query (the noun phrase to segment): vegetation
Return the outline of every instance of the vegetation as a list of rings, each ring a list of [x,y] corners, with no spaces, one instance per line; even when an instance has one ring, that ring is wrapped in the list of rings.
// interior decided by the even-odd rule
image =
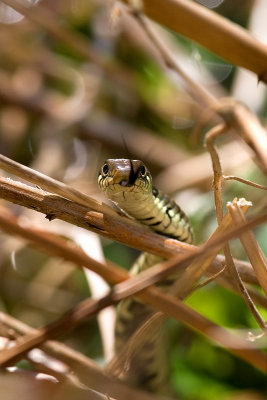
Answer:
[[[186,1],[154,0],[111,2],[100,0],[41,1],[32,6],[23,0],[3,0],[0,5],[1,34],[0,39],[0,296],[0,397],[7,400],[20,396],[21,400],[54,398],[75,399],[128,399],[154,400],[162,397],[130,387],[121,378],[134,352],[140,351],[143,341],[164,323],[173,398],[184,400],[260,400],[266,398],[266,365],[267,274],[266,179],[267,167],[266,102],[266,74],[267,48],[255,37],[260,36],[261,18],[267,10],[262,1]],[[151,172],[155,186],[172,195],[189,217],[195,232],[195,247],[164,238],[144,228],[106,203],[97,186],[98,169],[107,158],[127,158],[143,160]],[[124,354],[114,357],[112,351],[115,304],[129,295],[136,295],[156,309],[157,314],[128,344]],[[166,258],[164,273],[159,265],[135,278],[127,273],[139,251],[148,251]],[[169,295],[150,285],[160,281],[174,270],[182,272]],[[104,279],[100,280],[91,271],[98,273]]]

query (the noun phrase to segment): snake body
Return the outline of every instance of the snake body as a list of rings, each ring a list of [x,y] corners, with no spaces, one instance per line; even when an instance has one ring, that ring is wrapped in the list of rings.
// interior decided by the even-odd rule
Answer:
[[[193,242],[193,233],[188,218],[176,203],[152,185],[152,178],[150,172],[142,161],[125,159],[108,159],[101,168],[98,179],[99,186],[107,198],[111,200],[126,213],[151,229],[165,236],[189,243]],[[166,382],[166,378],[162,360],[165,354],[160,332],[154,337],[149,339],[143,348],[134,358],[131,363],[127,378],[129,382],[137,386],[142,387],[151,391],[164,392],[163,388]],[[122,301],[118,306],[115,331],[115,352],[119,352],[130,337],[154,311],[150,308],[134,298],[129,298]],[[161,261],[160,257],[146,253],[142,253],[132,267],[131,273],[136,274]],[[165,284],[174,283],[172,276]]]

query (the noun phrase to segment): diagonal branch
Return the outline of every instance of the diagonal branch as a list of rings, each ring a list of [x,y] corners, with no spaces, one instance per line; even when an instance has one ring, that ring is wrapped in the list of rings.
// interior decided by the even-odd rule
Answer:
[[[162,25],[195,41],[231,63],[248,69],[254,72],[261,81],[267,82],[267,47],[251,35],[247,30],[206,8],[192,1],[176,0],[142,0],[144,13],[149,17]],[[127,3],[134,3],[127,0],[123,1]]]
[[[35,333],[27,335],[17,343],[15,347],[8,349],[0,355],[0,361],[1,365],[5,365],[20,358],[32,348],[40,345],[46,340],[50,339],[66,331],[90,316],[94,315],[99,311],[105,307],[118,302],[128,296],[141,292],[139,295],[141,299],[156,308],[199,331],[205,335],[229,349],[240,357],[246,360],[262,370],[265,366],[265,356],[261,353],[257,351],[245,341],[236,337],[207,319],[178,300],[169,295],[163,293],[158,289],[151,287],[144,292],[143,290],[154,283],[158,282],[178,268],[180,264],[187,265],[195,259],[209,255],[220,242],[229,238],[227,237],[207,244],[196,249],[188,254],[181,254],[171,260],[167,261],[163,264],[157,265],[122,283],[115,286],[113,290],[107,295],[98,300],[93,300],[89,299],[82,302],[73,310],[69,312],[58,320],[47,326],[40,329]],[[8,222],[9,218],[1,216],[3,222],[2,226],[6,226],[9,231],[20,233],[24,230],[26,238],[28,229],[13,221]],[[47,248],[46,241],[50,236],[43,233],[41,241],[37,230],[35,235],[32,235],[32,242],[37,242]],[[113,282],[117,279],[115,274],[113,274]],[[93,265],[96,261],[88,259]],[[125,279],[129,277],[125,271]],[[16,232],[15,226],[20,229]],[[119,279],[121,279],[121,274],[119,271]],[[106,267],[102,265],[103,271]],[[112,270],[116,273],[114,266]]]
[[[105,213],[90,211],[85,207],[59,196],[48,193],[40,189],[27,186],[27,185],[4,178],[0,178],[0,197],[9,201],[40,212],[45,214],[50,219],[57,218],[67,222],[92,231],[104,236],[141,250],[149,252],[160,256],[164,258],[169,258],[180,253],[184,253],[195,249],[195,246],[172,239],[167,239],[132,221],[128,218],[117,215],[112,216]],[[249,264],[236,260],[237,265],[240,265],[242,275],[248,281],[254,283],[258,283]],[[219,254],[211,264],[213,271],[218,272],[225,259]],[[261,223],[267,218],[263,215],[248,223],[251,227]],[[236,235],[239,232],[237,228]]]
[[[258,278],[260,284],[267,297],[267,261],[265,256],[262,250],[258,244],[254,235],[251,231],[247,231],[240,235],[240,239],[253,267]],[[238,224],[245,222],[245,217],[239,207],[239,205],[236,201],[232,203],[227,205],[228,209],[230,212],[234,222]]]
[[[71,187],[60,181],[54,179],[48,176],[33,169],[23,165],[11,159],[0,154],[0,168],[30,182],[52,193],[54,193],[76,202],[89,208],[95,211],[101,211],[105,210],[106,213],[111,214],[115,214],[114,210],[105,204],[99,202],[86,194]]]
[[[167,67],[171,69],[180,76],[186,85],[188,91],[195,100],[207,105],[210,109],[209,113],[212,111],[222,118],[226,122],[224,126],[219,125],[220,129],[224,131],[234,128],[238,134],[248,145],[254,152],[256,156],[255,161],[265,174],[267,174],[267,137],[265,129],[261,125],[256,116],[243,104],[232,99],[224,99],[218,100],[202,86],[191,79],[186,72],[182,70],[171,53],[153,29],[151,24],[139,9],[133,8],[134,14],[137,20],[160,54]],[[191,2],[183,2],[181,8],[189,6],[200,10],[205,8]],[[217,15],[211,12],[210,18]],[[211,34],[212,42],[214,42],[214,35]],[[267,58],[267,46],[265,49],[265,55]],[[265,68],[264,70],[267,80],[267,73]],[[188,28],[192,31],[192,25]],[[129,1],[130,4],[135,2]],[[178,6],[179,0],[176,1]]]

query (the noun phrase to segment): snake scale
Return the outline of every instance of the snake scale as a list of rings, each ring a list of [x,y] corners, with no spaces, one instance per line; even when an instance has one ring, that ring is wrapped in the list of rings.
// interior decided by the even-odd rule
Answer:
[[[188,218],[176,203],[152,185],[152,178],[150,172],[142,161],[126,159],[108,159],[103,165],[99,173],[98,182],[100,188],[107,198],[114,202],[118,207],[141,223],[148,226],[152,230],[168,237],[189,243],[193,242],[193,233]],[[132,358],[130,368],[127,374],[127,380],[132,384],[150,391],[161,393],[165,392],[167,378],[163,360],[166,356],[161,331],[153,337],[149,338],[141,350]],[[122,301],[117,308],[115,331],[115,353],[119,352],[130,337],[153,313],[152,309],[136,299],[129,298]],[[131,269],[131,274],[136,274],[161,261],[160,257],[147,253],[141,253]],[[171,277],[163,283],[165,288],[174,282],[175,278]]]

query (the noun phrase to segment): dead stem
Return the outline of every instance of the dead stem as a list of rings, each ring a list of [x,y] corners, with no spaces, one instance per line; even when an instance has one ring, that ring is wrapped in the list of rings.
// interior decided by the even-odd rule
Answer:
[[[110,375],[116,377],[120,377],[129,368],[134,355],[141,351],[143,346],[147,340],[155,335],[161,329],[164,324],[168,319],[168,316],[161,312],[156,312],[143,323],[130,337],[123,346],[119,353],[114,355],[110,361],[105,367],[105,371]]]
[[[180,278],[180,279],[176,281],[171,289],[171,293],[176,296],[182,299],[186,298],[191,292],[195,284],[205,273],[209,266],[212,261],[216,256],[221,249],[222,248],[218,247],[214,249],[214,252],[210,256],[203,260],[197,260],[188,267]],[[206,243],[209,243],[215,240],[223,234],[228,232],[233,227],[233,223],[229,213],[225,213],[227,214],[222,218],[221,222],[215,231],[210,237]],[[246,213],[251,205],[251,203],[243,201],[242,204],[242,213]]]
[[[158,35],[154,30],[151,23],[142,12],[139,8],[134,8],[135,4],[130,4],[133,6],[132,11],[137,20],[160,54],[166,66],[176,72],[183,80],[190,94],[195,100],[197,103],[202,102],[204,106],[208,107],[212,110],[216,109],[219,105],[217,99],[213,96],[202,86],[197,83],[193,80],[184,72]]]
[[[255,273],[258,278],[260,284],[267,297],[267,261],[252,231],[247,231],[240,234],[240,239],[247,254],[251,262],[251,264],[255,271]],[[230,204],[227,204],[228,209],[230,212],[234,222],[237,224],[241,224],[247,221],[243,213],[241,212],[239,203],[236,201]]]
[[[255,288],[251,286],[247,285],[246,286],[247,290],[250,296],[253,300],[256,303],[263,308],[267,309],[267,301],[266,297]],[[221,276],[219,275],[217,280],[219,284],[235,293],[239,296],[239,291],[236,286],[231,280],[227,279],[226,280],[224,275]]]
[[[213,174],[214,174],[213,183],[214,195],[216,212],[218,223],[219,225],[223,218],[223,211],[221,197],[222,172],[220,160],[214,144],[215,139],[222,134],[226,133],[228,128],[225,124],[221,124],[214,127],[206,134],[205,143],[210,154],[212,162]]]
[[[218,107],[216,110],[219,115],[223,118],[228,126],[234,129],[239,136],[250,148],[255,153],[254,161],[263,172],[263,173],[267,174],[267,139],[266,130],[263,128],[258,119],[244,104],[231,98],[227,98],[225,99],[221,99]]]
[[[151,400],[155,399],[155,397],[139,390],[130,387],[117,380],[111,380],[94,361],[77,351],[62,343],[49,340],[44,343],[41,347],[46,353],[54,357],[58,358],[69,366],[78,376],[81,382],[89,386],[93,389],[103,392],[108,391],[112,396],[117,397],[130,399]],[[16,319],[13,317],[2,312],[0,312],[0,320],[2,325],[6,326],[10,330],[17,332],[22,335],[24,335],[36,332],[37,330]]]
[[[86,390],[91,391],[90,387],[81,382],[78,376],[66,363],[61,361],[57,354],[57,358],[51,356],[47,354],[43,351],[34,349],[36,351],[29,352],[25,358],[33,365],[35,370],[52,376],[56,378],[60,382],[67,382],[72,385],[76,386],[77,388]],[[11,328],[5,325],[4,324],[4,329],[6,329],[8,337],[11,341],[7,343],[7,348],[14,343],[14,340],[16,340],[21,336],[13,328],[10,334]],[[0,312],[0,319],[3,325],[3,319],[9,319],[7,315],[5,316],[8,318],[4,318],[4,313]],[[0,349],[3,351],[3,348]]]
[[[196,42],[235,65],[239,65],[252,71],[258,76],[260,80],[267,82],[266,72],[267,58],[267,50],[265,45],[253,37],[248,31],[205,7],[194,2],[187,2],[180,0],[142,0],[144,12],[150,18],[164,26],[191,39]],[[124,1],[129,4],[129,0]]]
[[[155,180],[156,186],[161,188],[165,193],[175,193],[180,190],[183,190],[187,188],[199,188],[202,190],[206,190],[210,188],[210,182],[213,178],[212,170],[210,167],[210,156],[207,151],[202,153],[193,155],[185,159],[181,159],[177,158],[174,163],[165,169],[157,175]],[[229,143],[223,144],[220,147],[220,158],[224,166],[224,172],[231,173],[234,169],[243,168],[243,166],[249,167],[252,163],[251,157],[244,147],[240,140],[234,140]],[[172,179],[168,179],[171,175]],[[235,156],[238,152],[238,157]]]
[[[72,224],[98,233],[103,236],[110,238],[138,249],[142,251],[146,251],[164,258],[169,258],[180,253],[184,253],[195,249],[195,246],[189,245],[185,243],[163,237],[137,224],[132,224],[130,219],[119,216],[110,216],[103,213],[88,212],[86,208],[61,197],[47,193],[37,188],[30,187],[20,183],[12,181],[8,179],[0,178],[0,197],[12,202],[46,214],[53,215],[62,220]],[[36,230],[27,225],[27,229],[16,221],[7,211],[3,211],[0,215],[0,219],[2,228],[15,235],[20,234],[26,239],[34,242]],[[257,283],[256,277],[252,273],[252,268],[243,261],[240,264],[242,274],[247,281],[253,283]],[[42,245],[46,239],[47,247],[53,249],[60,238],[55,241],[53,236],[50,232],[49,235],[44,235]],[[247,222],[246,227],[252,227],[262,223],[267,219],[265,214]],[[211,266],[214,272],[221,268],[221,264],[225,262],[222,256],[218,255],[212,263]],[[234,236],[233,231],[237,235],[241,228],[237,228],[228,234],[229,239]],[[60,250],[56,248],[59,256],[65,258],[65,249]],[[81,266],[86,260],[81,257]],[[120,279],[123,280],[123,275],[120,275]],[[236,260],[237,266],[240,261]],[[101,275],[107,279],[105,275]]]
[[[209,245],[201,248],[186,256],[182,255],[166,262],[166,268],[162,269],[161,265],[156,266],[128,280],[124,283],[115,286],[112,292],[100,299],[94,301],[90,299],[81,303],[74,309],[55,322],[43,328],[39,329],[36,333],[27,335],[14,347],[0,354],[0,358],[2,365],[6,365],[19,358],[32,348],[38,346],[47,340],[71,328],[84,319],[95,314],[101,309],[139,291],[143,291],[140,295],[141,299],[171,316],[191,326],[195,329],[199,330],[213,340],[220,338],[224,338],[222,345],[227,348],[229,347],[226,343],[230,343],[230,350],[252,363],[262,370],[264,360],[260,361],[262,356],[256,354],[252,348],[247,349],[245,341],[242,343],[231,336],[225,331],[224,335],[218,335],[218,330],[223,329],[218,326],[188,307],[178,300],[169,295],[164,294],[156,288],[147,289],[145,293],[143,289],[154,283],[159,281],[178,267],[178,259],[183,263],[187,264],[196,257],[206,256],[208,252],[213,250],[213,246],[210,242]],[[116,278],[116,269],[114,267],[112,276],[113,282]],[[36,241],[38,236],[35,234],[31,241]],[[46,239],[49,235],[43,235],[42,239]],[[24,228],[26,234],[28,229]],[[124,276],[128,277],[126,271]],[[121,280],[121,271],[119,274]]]
[[[225,126],[219,125],[215,126],[214,133],[210,132],[212,142],[212,136],[218,135],[217,129],[224,131],[228,128],[234,128],[238,134],[249,146],[254,152],[256,156],[255,161],[265,174],[267,173],[267,140],[266,133],[255,115],[243,104],[232,99],[226,99],[218,100],[200,85],[193,81],[180,67],[171,53],[166,47],[159,37],[154,31],[150,23],[143,13],[140,7],[134,8],[136,4],[132,4],[132,1],[128,1],[132,7],[132,11],[136,19],[142,27],[160,54],[167,67],[171,68],[174,71],[182,78],[186,85],[187,89],[196,102],[200,102],[208,107],[212,110],[225,121]],[[222,217],[219,201],[216,206],[221,219]],[[222,177],[214,177],[215,184],[219,184],[218,179]],[[214,162],[218,162],[214,153]],[[264,70],[265,77],[267,77],[266,68]],[[265,57],[267,57],[267,49],[265,49]],[[215,192],[219,192],[219,186]],[[196,9],[200,6],[196,5]],[[143,8],[147,11],[146,7]]]
[[[229,245],[224,246],[224,251],[227,262],[227,266],[236,283],[239,290],[246,303],[251,311],[251,312],[255,319],[258,323],[262,330],[266,333],[267,331],[267,326],[264,320],[261,315],[258,311],[255,304],[252,299],[247,290],[233,262],[233,259],[231,254]]]
[[[125,270],[110,262],[101,263],[93,259],[79,247],[62,238],[55,234],[29,226],[30,225],[21,224],[19,219],[15,218],[6,208],[0,207],[0,228],[12,235],[18,235],[28,241],[33,245],[48,253],[52,256],[61,257],[66,260],[89,269],[101,275],[104,279],[113,284],[119,283],[128,278],[128,275]],[[242,228],[229,229],[229,216],[225,215],[224,220],[225,222],[216,231],[214,235],[209,239],[208,244],[215,239],[225,241],[254,225],[247,222],[240,227]],[[255,280],[249,279],[245,270],[241,268],[241,273],[244,278],[253,283],[256,283]],[[224,264],[221,260],[218,264],[218,269]],[[257,223],[261,223],[263,219],[256,219]],[[227,234],[222,236],[223,227]],[[191,252],[195,249],[192,245],[191,248]],[[173,257],[176,253],[170,253]],[[221,236],[217,235],[220,230]],[[246,207],[244,207],[244,212],[246,211]],[[205,270],[201,271],[203,275]],[[218,259],[222,259],[220,255]],[[210,273],[213,273],[212,268]]]
[[[206,286],[211,282],[218,279],[220,276],[224,274],[225,270],[225,265],[222,269],[215,274],[211,275],[205,279],[206,280],[200,282],[195,286],[194,291],[198,290]]]
[[[194,320],[195,329],[200,329],[201,332],[213,340],[218,341],[222,345],[240,357],[248,361],[261,370],[265,371],[265,358],[264,354],[257,351],[247,342],[230,334],[229,332],[218,326],[172,297],[166,294],[158,296],[158,290],[154,288],[150,288],[150,296],[153,292],[154,300],[152,301],[156,303],[158,308],[162,308],[163,304],[167,314],[174,316],[183,322],[190,319]],[[61,332],[66,332],[66,330],[90,315],[92,315],[111,302],[122,300],[121,296],[113,298],[112,293],[107,298],[107,296],[98,301],[93,301],[87,300],[81,303],[71,312],[60,319],[49,325],[36,331],[36,334],[25,335],[15,346],[5,351],[0,354],[0,362],[3,366],[9,364],[17,359],[22,357],[28,351],[34,347],[41,345],[44,341],[50,339],[55,335]],[[145,294],[144,299],[148,300]]]
[[[235,180],[250,186],[258,188],[263,190],[267,190],[267,187],[256,183],[246,179],[235,176],[225,176],[224,174],[223,179],[224,180]]]
[[[106,367],[107,371],[115,371],[116,376],[119,376],[129,363],[135,353],[142,350],[141,348],[147,340],[147,338],[155,334],[167,320],[167,316],[161,313],[156,313],[145,322],[127,341],[118,355],[117,353]],[[200,260],[198,259],[189,265],[181,276],[175,282],[168,293],[183,300],[193,292],[197,288],[193,286],[205,273],[210,264],[217,254],[221,247],[215,248],[213,252],[210,256]],[[223,233],[229,231],[233,222],[229,212],[223,218],[222,222],[210,238],[207,243],[215,239]],[[242,212],[246,213],[251,204],[243,202],[242,205]],[[218,272],[221,274],[222,270]]]
[[[41,187],[49,192],[54,193],[76,202],[89,208],[93,210],[97,211],[105,209],[108,214],[114,215],[115,211],[110,207],[104,204],[97,201],[84,193],[77,190],[72,187],[65,184],[37,171],[30,168],[14,161],[0,154],[0,168],[21,178],[27,181],[37,185]]]
[[[212,160],[212,164],[214,176],[214,181],[213,185],[214,191],[215,204],[217,220],[219,225],[219,227],[221,223],[223,218],[223,212],[221,190],[221,184],[223,177],[221,165],[218,154],[215,148],[214,143],[215,140],[220,134],[225,133],[226,125],[218,125],[217,129],[213,128],[209,131],[206,137],[206,144]],[[264,320],[261,316],[257,309],[246,288],[234,264],[230,249],[229,244],[225,244],[224,249],[224,253],[225,255],[227,268],[234,279],[241,294],[251,311],[254,317],[263,331],[266,331],[267,326]]]

